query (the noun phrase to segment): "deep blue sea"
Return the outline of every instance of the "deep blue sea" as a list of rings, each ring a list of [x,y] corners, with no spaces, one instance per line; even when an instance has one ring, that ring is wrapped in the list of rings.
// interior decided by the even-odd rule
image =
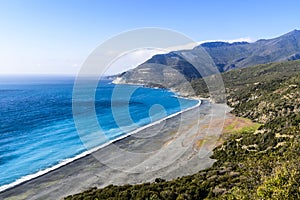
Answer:
[[[86,126],[86,135],[88,139],[91,134],[91,140],[82,140],[77,131],[74,121],[72,109],[72,96],[74,79],[63,77],[1,77],[0,82],[0,190],[37,176],[39,173],[72,159],[76,156],[81,155],[86,151],[114,140],[136,129],[198,104],[198,101],[179,98],[173,93],[164,89],[152,89],[139,86],[127,85],[113,85],[110,80],[104,80],[100,81],[95,91],[95,97],[89,97],[85,99],[79,99],[82,103]],[[96,114],[102,132],[105,137],[97,139],[93,138],[95,132],[99,131],[99,127],[93,126],[89,126],[89,112],[84,110],[84,106],[89,103],[94,103]],[[131,117],[128,121],[128,113]],[[130,98],[127,97],[130,92]],[[116,86],[118,89],[116,93]]]

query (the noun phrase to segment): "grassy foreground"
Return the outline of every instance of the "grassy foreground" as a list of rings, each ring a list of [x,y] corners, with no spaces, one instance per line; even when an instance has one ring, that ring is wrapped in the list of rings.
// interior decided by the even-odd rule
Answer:
[[[286,199],[300,199],[300,167],[299,163],[300,155],[300,61],[261,65],[244,69],[240,69],[224,73],[223,77],[227,94],[227,102],[233,108],[232,113],[237,116],[232,121],[225,125],[224,143],[215,148],[212,158],[217,160],[212,167],[192,175],[183,177],[168,181],[157,178],[154,183],[147,183],[136,185],[115,186],[111,185],[101,189],[93,188],[82,193],[67,197],[65,199],[143,199],[153,200],[166,199],[172,200],[191,199]],[[205,88],[195,87],[199,95],[206,94]],[[194,86],[203,84],[203,80],[193,81]]]

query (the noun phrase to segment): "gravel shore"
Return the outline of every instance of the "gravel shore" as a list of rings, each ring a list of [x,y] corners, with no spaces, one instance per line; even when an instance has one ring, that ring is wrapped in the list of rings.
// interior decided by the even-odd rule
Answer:
[[[214,160],[209,158],[222,130],[227,107],[224,105],[210,103],[203,100],[201,106],[175,116],[153,126],[147,128],[133,135],[127,137],[86,156],[55,170],[0,193],[0,199],[61,199],[66,196],[84,191],[92,187],[102,187],[112,184],[118,185],[125,184],[130,184],[154,181],[156,177],[168,180],[182,176],[192,174],[209,167],[213,164]]]

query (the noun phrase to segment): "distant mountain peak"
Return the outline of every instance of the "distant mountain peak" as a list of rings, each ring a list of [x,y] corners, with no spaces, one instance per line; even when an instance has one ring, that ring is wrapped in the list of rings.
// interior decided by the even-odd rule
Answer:
[[[273,40],[280,39],[285,38],[283,39],[288,38],[300,37],[300,30],[294,29],[294,30],[282,35],[272,39],[267,39],[269,40]],[[258,41],[263,41],[264,39],[260,40]]]
[[[286,34],[293,33],[293,34],[296,33],[300,33],[300,30],[294,29],[294,30]]]
[[[252,43],[244,42],[235,42],[231,43],[222,41],[208,42],[202,44],[190,50],[182,50],[165,54],[155,55],[147,61],[140,65],[136,68],[125,73],[119,78],[119,83],[127,83],[149,85],[158,84],[163,85],[176,91],[186,90],[181,85],[183,82],[182,77],[188,81],[199,78],[203,75],[198,72],[202,71],[206,72],[205,64],[200,64],[201,57],[199,49],[203,47],[221,73],[232,69],[248,67],[253,65],[294,60],[300,60],[300,31],[295,29],[295,30],[278,37],[271,39],[263,39]],[[196,65],[189,62],[194,59],[199,54],[199,63],[197,59]]]
[[[295,30],[289,32],[283,35],[284,36],[291,36],[300,35],[300,30],[295,29]]]

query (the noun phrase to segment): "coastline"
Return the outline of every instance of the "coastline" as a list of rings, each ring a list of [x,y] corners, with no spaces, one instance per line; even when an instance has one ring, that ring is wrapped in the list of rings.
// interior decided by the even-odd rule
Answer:
[[[75,156],[76,157],[66,159],[61,162],[58,164],[46,169],[40,171],[34,174],[31,174],[23,177],[9,184],[4,185],[0,187],[0,198],[2,193],[4,193],[9,190],[12,190],[17,187],[21,185],[31,181],[35,179],[37,179],[54,171],[58,170],[63,167],[68,165],[77,160],[82,159],[108,146],[112,144],[122,140],[128,137],[138,133],[153,126],[158,125],[163,122],[165,121],[173,118],[184,113],[197,108],[201,106],[201,100],[199,99],[177,96],[178,98],[182,98],[194,100],[198,100],[197,104],[193,106],[172,114],[156,121],[139,128],[134,130],[127,134],[121,136],[109,142],[99,146]]]
[[[220,105],[212,104],[204,100],[199,109],[195,108],[187,111],[165,120],[165,123],[156,124],[141,131],[137,134],[131,135],[121,140],[115,142],[114,145],[109,145],[95,152],[50,172],[36,178],[4,191],[0,193],[0,199],[60,199],[69,195],[81,192],[89,189],[92,187],[104,187],[111,184],[119,185],[128,184],[133,184],[147,182],[151,182],[158,177],[168,180],[178,177],[192,174],[209,167],[215,162],[210,158],[211,152],[205,147],[196,152],[193,147],[195,140],[192,139],[199,136],[208,137],[215,133],[208,134],[204,129],[210,123],[212,115],[217,115],[213,112],[220,110]],[[132,152],[151,152],[160,148],[162,149],[156,154],[139,157],[132,155],[128,155],[124,156],[114,150],[116,146],[121,149]],[[185,152],[175,161],[166,166],[160,161],[169,157],[174,153],[181,152],[185,147]],[[115,160],[118,164],[126,169],[131,169],[126,171],[115,168],[111,166],[105,161]],[[158,128],[160,133],[149,139],[142,136],[153,133]],[[201,115],[200,125],[195,116],[200,111]],[[148,168],[152,165],[156,165],[160,170],[152,170]],[[182,127],[177,135],[173,133],[178,130],[178,125]],[[133,166],[127,167],[128,162]],[[180,125],[179,122],[184,123]],[[163,128],[160,126],[164,124]]]

